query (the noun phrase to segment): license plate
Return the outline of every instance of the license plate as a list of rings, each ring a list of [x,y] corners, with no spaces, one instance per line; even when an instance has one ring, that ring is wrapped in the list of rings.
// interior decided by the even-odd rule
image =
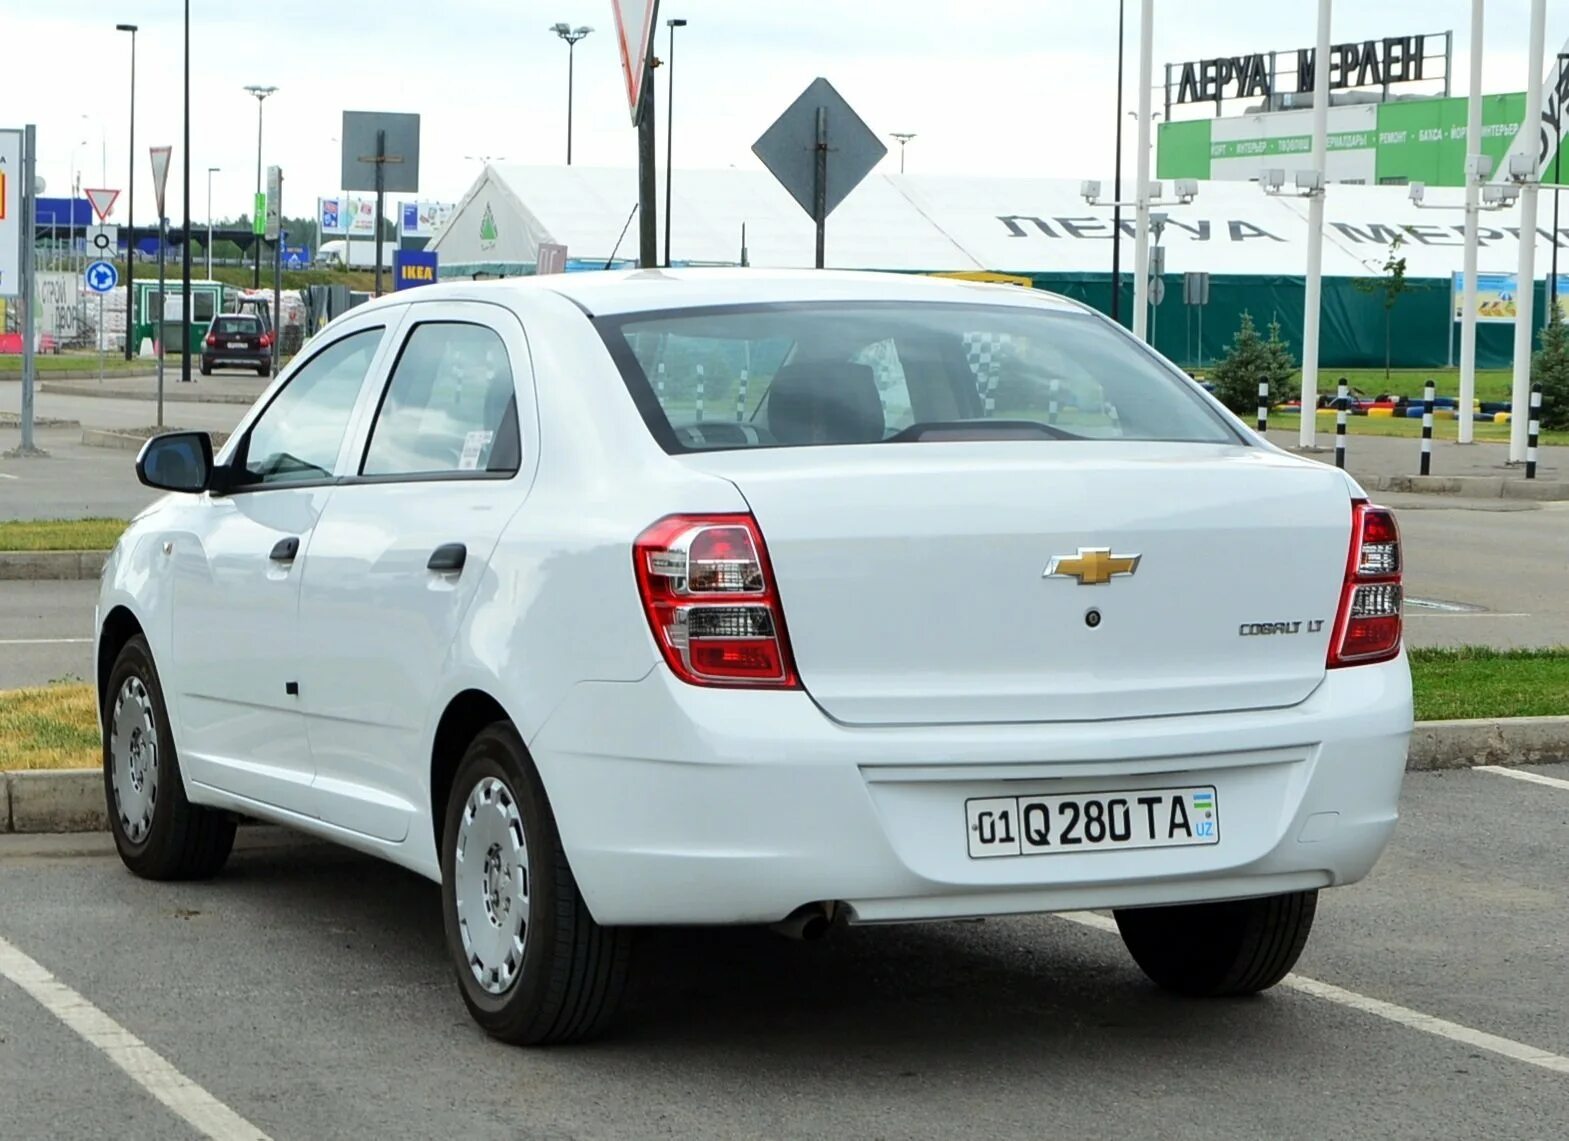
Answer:
[[[1218,802],[1214,786],[969,799],[965,802],[969,857],[976,858],[1059,854],[1108,849],[1134,849],[1218,844]]]
[[[246,342],[228,342],[228,348],[232,350],[242,350],[248,347]]]

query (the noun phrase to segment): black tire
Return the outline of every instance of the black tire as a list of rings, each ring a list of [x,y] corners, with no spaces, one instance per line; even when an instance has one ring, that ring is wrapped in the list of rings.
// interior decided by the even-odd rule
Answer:
[[[107,813],[115,843],[124,864],[136,875],[153,880],[208,879],[222,869],[233,847],[236,819],[228,813],[191,804],[186,796],[158,674],[148,643],[139,634],[126,643],[115,662],[103,694],[103,763]],[[131,738],[144,731],[145,719],[133,733],[124,728],[137,718],[137,710],[151,717],[155,747],[149,766],[144,744],[139,746],[136,769],[140,783],[126,789],[124,798],[117,786],[116,747],[131,748]],[[129,752],[126,766],[117,778],[131,782]]]
[[[463,998],[474,1020],[491,1036],[514,1045],[540,1045],[583,1041],[601,1035],[611,1024],[627,991],[632,934],[629,930],[602,927],[593,920],[574,880],[542,783],[520,737],[511,725],[500,721],[481,732],[468,747],[454,779],[441,834],[442,898],[445,935]],[[459,917],[458,849],[466,844],[462,827],[470,797],[485,781],[499,781],[520,817],[528,863],[523,882],[528,885],[521,963],[504,989],[494,992],[482,985],[464,942],[464,926]],[[501,924],[485,904],[485,911],[470,922]]]
[[[1262,898],[1202,904],[1117,910],[1114,914],[1127,949],[1144,973],[1161,988],[1197,998],[1255,994],[1276,985],[1293,969],[1305,945],[1316,913],[1317,891],[1306,891]]]
[[[269,378],[271,374],[270,366],[260,366],[257,370],[259,376],[263,378]]]
[[[205,361],[200,364],[200,373],[204,376],[211,376],[213,372],[213,366]]]

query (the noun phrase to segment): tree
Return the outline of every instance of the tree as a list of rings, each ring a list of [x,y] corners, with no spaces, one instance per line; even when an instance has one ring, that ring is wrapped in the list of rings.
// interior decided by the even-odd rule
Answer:
[[[1258,407],[1258,387],[1261,380],[1268,380],[1271,405],[1288,397],[1295,366],[1287,346],[1281,337],[1278,321],[1270,321],[1268,339],[1261,337],[1249,312],[1243,311],[1240,328],[1234,335],[1230,346],[1211,374],[1217,397],[1233,412],[1244,416]]]
[[[1396,234],[1391,241],[1382,268],[1383,277],[1356,279],[1353,283],[1357,291],[1368,294],[1381,294],[1384,307],[1386,384],[1390,379],[1392,356],[1392,312],[1400,297],[1407,289],[1406,275],[1407,261],[1399,252],[1404,242],[1404,236]]]
[[[1532,358],[1531,381],[1542,388],[1541,427],[1551,429],[1569,428],[1569,324],[1565,320],[1561,306],[1550,307],[1548,322],[1540,332],[1540,348]]]

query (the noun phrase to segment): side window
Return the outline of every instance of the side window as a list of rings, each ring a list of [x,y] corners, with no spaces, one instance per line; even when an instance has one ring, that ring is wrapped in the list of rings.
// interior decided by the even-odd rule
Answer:
[[[318,480],[331,477],[352,411],[384,331],[380,327],[353,333],[322,350],[296,372],[251,428],[240,458],[246,477],[244,482],[269,485]]]
[[[453,322],[433,322],[417,325],[404,344],[377,413],[360,474],[367,476],[514,474],[519,469],[521,451],[514,379],[506,346],[496,331],[481,325]]]

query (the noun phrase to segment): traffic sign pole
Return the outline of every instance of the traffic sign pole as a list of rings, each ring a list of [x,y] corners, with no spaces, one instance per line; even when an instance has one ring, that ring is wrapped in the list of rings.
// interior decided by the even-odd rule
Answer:
[[[814,186],[813,215],[815,227],[815,267],[822,270],[825,266],[825,249],[828,139],[826,107],[819,106],[816,111],[815,177]]]

